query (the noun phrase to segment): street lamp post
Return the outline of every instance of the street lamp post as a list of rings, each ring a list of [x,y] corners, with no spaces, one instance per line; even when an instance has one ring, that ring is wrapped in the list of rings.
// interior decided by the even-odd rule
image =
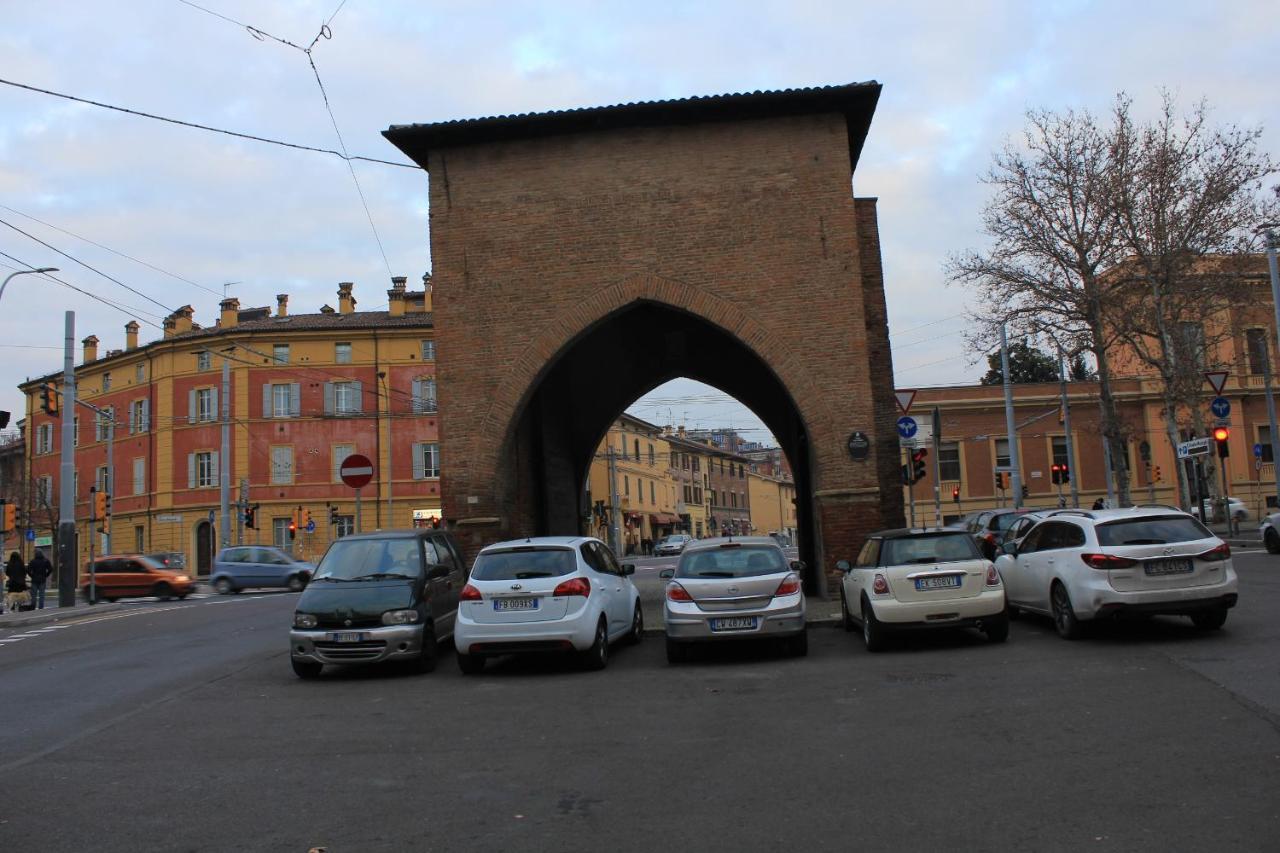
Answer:
[[[19,270],[9,274],[0,285],[0,298],[2,298],[5,289],[10,280],[19,275],[26,274],[46,273],[58,271],[58,268],[36,268],[38,269]]]

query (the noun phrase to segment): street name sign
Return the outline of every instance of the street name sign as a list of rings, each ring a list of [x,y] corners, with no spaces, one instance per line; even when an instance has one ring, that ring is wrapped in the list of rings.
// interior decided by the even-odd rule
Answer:
[[[904,415],[908,414],[917,392],[916,390],[895,390],[895,396],[898,406]]]
[[[1184,459],[1194,456],[1209,454],[1212,443],[1212,439],[1205,437],[1182,442],[1177,445],[1177,458]]]
[[[906,439],[912,438],[916,433],[918,429],[917,423],[913,418],[904,415],[897,420],[897,430],[901,438]]]
[[[1229,371],[1206,371],[1204,374],[1205,379],[1209,382],[1216,395],[1221,395],[1223,389],[1226,381],[1229,375]]]
[[[182,522],[183,518],[181,514],[172,514],[162,513],[156,515],[156,521],[162,523],[178,523]]]
[[[1224,419],[1228,417],[1231,411],[1231,406],[1230,401],[1223,397],[1219,396],[1214,398],[1210,405],[1210,409],[1213,415],[1220,419]]]
[[[356,489],[362,488],[372,480],[373,468],[371,460],[366,456],[358,454],[352,454],[343,461],[339,469],[340,477],[347,486]]]

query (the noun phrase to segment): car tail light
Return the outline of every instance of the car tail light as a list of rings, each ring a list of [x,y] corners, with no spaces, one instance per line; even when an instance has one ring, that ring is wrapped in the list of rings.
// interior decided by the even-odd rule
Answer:
[[[691,602],[694,600],[681,584],[676,582],[672,582],[667,585],[666,592],[666,597],[668,601],[687,602]]]
[[[790,573],[784,578],[775,591],[774,596],[779,596],[795,594],[800,591],[801,585],[800,578],[794,573]]]
[[[556,586],[553,592],[553,596],[557,597],[564,596],[589,596],[591,591],[589,579],[578,577],[563,582]]]
[[[460,601],[482,601],[482,594],[474,585],[467,583],[462,589],[460,593]]]
[[[890,591],[886,580],[884,576],[880,574],[876,574],[873,581],[873,593],[880,595],[886,594]]]
[[[1082,554],[1080,559],[1092,568],[1100,570],[1111,570],[1129,568],[1137,565],[1138,560],[1103,554]]]
[[[1230,547],[1227,543],[1223,543],[1209,550],[1197,555],[1197,558],[1204,561],[1213,562],[1229,559],[1231,554]]]
[[[987,570],[986,577],[986,586],[998,586],[1000,583],[1000,577],[994,565],[989,563]]]

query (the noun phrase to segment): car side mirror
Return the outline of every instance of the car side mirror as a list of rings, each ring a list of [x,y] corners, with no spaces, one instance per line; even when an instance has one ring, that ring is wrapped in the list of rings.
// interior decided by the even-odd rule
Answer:
[[[448,577],[450,570],[448,566],[438,564],[432,566],[428,571],[426,576],[428,580],[442,579]]]
[[[790,568],[794,571],[799,572],[803,572],[805,568],[804,562],[799,560],[795,560],[790,562]]]
[[[623,576],[632,575],[635,573],[636,568],[635,564],[631,563],[624,563],[621,567]]]
[[[843,560],[843,559],[836,562],[836,567],[839,571],[846,572],[846,573],[852,570],[852,566],[848,560]]]
[[[1016,556],[1018,552],[1017,542],[1013,541],[1002,543],[1001,550],[1006,554],[1012,556]]]
[[[660,579],[668,580],[673,578],[675,573],[675,569],[665,569],[660,571],[659,576]]]

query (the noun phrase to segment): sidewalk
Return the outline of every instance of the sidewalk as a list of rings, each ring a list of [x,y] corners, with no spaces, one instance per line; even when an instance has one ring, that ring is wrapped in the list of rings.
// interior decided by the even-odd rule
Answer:
[[[91,606],[86,603],[78,596],[75,605],[71,607],[57,607],[56,590],[54,595],[46,599],[45,609],[26,612],[0,613],[0,629],[26,627],[50,623],[88,614],[107,613],[123,609],[123,605],[118,603],[102,603]]]

